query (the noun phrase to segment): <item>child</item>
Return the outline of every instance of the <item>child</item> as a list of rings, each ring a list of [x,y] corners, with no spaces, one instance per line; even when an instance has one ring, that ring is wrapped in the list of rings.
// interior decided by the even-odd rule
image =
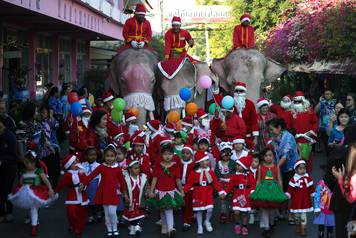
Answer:
[[[219,183],[223,190],[224,190],[228,187],[230,180],[230,179],[236,171],[236,162],[231,159],[232,151],[232,147],[229,142],[222,142],[219,146],[220,158],[215,167],[215,173],[218,179]],[[232,193],[231,196],[228,196],[229,199],[225,199],[221,201],[221,206],[220,223],[222,224],[226,223],[227,219],[227,215],[230,214],[230,220],[233,221],[233,215],[234,215],[231,209],[231,203]]]
[[[182,158],[182,150],[184,146],[184,144],[186,140],[187,134],[185,132],[179,131],[174,133],[174,152],[181,160]]]
[[[63,160],[63,166],[66,172],[55,189],[55,193],[59,193],[64,187],[68,187],[69,189],[65,203],[67,211],[67,218],[69,222],[69,231],[74,233],[76,237],[81,237],[86,221],[87,213],[87,205],[89,204],[89,200],[87,194],[81,190],[79,185],[83,182],[85,178],[85,174],[79,170],[80,165],[78,163],[78,158],[74,155],[66,155]]]
[[[127,164],[127,158],[126,160],[127,154],[127,149],[122,145],[118,145],[116,150],[117,156],[117,162],[119,166],[119,167],[126,168]]]
[[[212,232],[213,230],[210,220],[211,219],[214,205],[214,200],[213,193],[214,189],[218,191],[220,198],[225,198],[226,192],[222,190],[214,173],[209,166],[210,162],[209,159],[209,155],[205,152],[201,151],[197,151],[194,156],[195,162],[199,166],[196,170],[191,172],[188,178],[187,183],[184,188],[184,190],[187,194],[193,187],[193,210],[196,214],[197,223],[198,227],[197,234],[203,234],[203,225],[202,221],[203,217],[203,212],[206,211],[206,218],[204,222],[205,227],[208,232]]]
[[[313,205],[312,200],[314,195],[315,189],[313,185],[313,181],[311,177],[307,174],[306,169],[306,162],[303,160],[298,160],[294,166],[295,174],[289,182],[287,191],[287,195],[290,196],[291,202],[290,208],[289,210],[294,216],[296,227],[295,232],[302,236],[306,236],[306,229],[307,219],[306,212],[313,212]]]
[[[258,169],[257,184],[255,191],[251,193],[250,198],[254,207],[260,208],[261,212],[260,226],[263,230],[262,236],[266,237],[270,237],[271,233],[271,228],[273,229],[274,225],[274,221],[275,209],[282,207],[284,203],[288,198],[283,192],[282,187],[282,182],[278,165],[275,164],[275,155],[274,150],[272,146],[268,146],[261,152],[261,156],[263,156],[263,161]]]
[[[210,144],[209,139],[207,136],[201,136],[198,140],[198,150],[207,153],[209,158],[209,167],[213,169],[215,168],[216,162],[214,157],[211,152],[210,154],[209,148]]]
[[[235,161],[241,158],[242,157],[246,157],[248,154],[249,153],[248,150],[245,149],[245,139],[241,136],[237,136],[233,141],[233,152],[232,159]]]
[[[141,132],[137,131],[133,136],[131,140],[132,150],[127,157],[127,164],[131,163],[134,159],[140,162],[141,170],[144,173],[149,177],[151,176],[151,168],[150,159],[148,154],[144,153],[145,143],[144,138],[145,137],[141,136]]]
[[[25,170],[21,175],[19,180],[19,184],[12,193],[8,195],[8,199],[14,206],[25,209],[28,209],[30,213],[32,227],[31,228],[31,235],[36,236],[38,232],[37,230],[38,226],[38,212],[39,208],[48,206],[54,199],[54,193],[50,183],[43,169],[40,165],[35,152],[29,151],[26,155],[24,160]]]
[[[122,173],[122,168],[117,165],[116,158],[116,149],[114,145],[110,144],[104,149],[104,163],[99,166],[89,175],[85,181],[81,186],[86,185],[100,174],[101,176],[101,180],[96,194],[94,200],[94,204],[100,205],[99,204],[103,205],[105,217],[105,222],[107,229],[107,237],[112,237],[116,238],[119,237],[119,232],[117,226],[118,220],[116,212],[117,206],[121,203],[118,194],[120,189],[122,193],[125,188],[124,181]]]
[[[252,162],[250,168],[250,170],[253,174],[256,181],[257,179],[258,168],[260,163],[259,153],[253,153]],[[257,210],[253,208],[250,213],[249,216],[249,224],[254,224],[255,220],[255,214],[257,214]]]
[[[88,218],[88,223],[91,224],[98,220],[98,223],[101,219],[101,216],[99,212],[98,206],[94,205],[94,200],[95,196],[100,180],[100,175],[99,175],[90,182],[87,187],[86,190],[90,202],[88,208],[89,208],[89,212],[90,214]],[[89,176],[100,164],[96,161],[97,159],[97,152],[95,148],[96,147],[89,147],[85,150],[84,155],[84,157],[86,162],[81,163],[82,168],[86,175],[87,176]]]
[[[332,192],[328,187],[323,179],[321,179],[317,184],[316,190],[314,198],[314,212],[315,216],[314,220],[314,224],[318,225],[318,231],[319,229],[318,237],[320,238],[324,238],[325,226],[326,228],[327,234],[326,238],[332,238],[333,236],[333,228],[335,225],[335,218],[333,213],[329,208]],[[326,177],[323,178],[326,179]]]
[[[150,190],[149,195],[150,198],[148,202],[154,206],[155,208],[160,209],[161,227],[161,234],[166,234],[170,237],[173,237],[175,233],[174,222],[173,209],[181,207],[183,205],[184,201],[182,197],[184,194],[180,178],[181,178],[180,172],[176,162],[172,161],[174,153],[173,152],[173,146],[170,142],[169,144],[163,144],[161,147],[161,154],[162,158],[160,163],[157,163],[152,174],[152,181]]]
[[[195,164],[194,161],[194,151],[192,147],[188,145],[185,145],[182,149],[182,158],[177,160],[178,165],[181,176],[181,180],[183,187],[186,183],[187,179],[189,175],[194,169]],[[191,190],[187,192],[186,192],[184,197],[183,218],[183,231],[187,231],[190,230],[192,222],[193,213],[192,202],[192,190]]]
[[[145,216],[144,201],[143,201],[148,182],[147,181],[147,176],[143,173],[140,172],[140,165],[138,161],[134,159],[127,167],[127,172],[124,173],[124,178],[126,185],[126,191],[124,195],[126,203],[129,205],[125,207],[123,218],[130,222],[129,231],[129,235],[135,235],[137,236],[141,234],[142,230],[140,224],[142,220]]]
[[[236,224],[234,228],[235,234],[240,235],[240,234],[244,235],[248,235],[248,230],[247,226],[248,220],[248,212],[251,211],[251,203],[249,197],[250,193],[255,189],[256,183],[253,173],[249,171],[252,162],[252,158],[249,156],[243,157],[237,160],[236,167],[236,174],[234,174],[230,180],[228,187],[226,190],[226,192],[234,191],[233,200],[233,209],[235,212],[235,220]],[[240,214],[242,219],[242,227],[241,229],[240,222]]]

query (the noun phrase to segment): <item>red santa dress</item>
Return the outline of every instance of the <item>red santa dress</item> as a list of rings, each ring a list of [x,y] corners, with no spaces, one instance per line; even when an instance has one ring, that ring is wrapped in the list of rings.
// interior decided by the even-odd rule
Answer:
[[[313,185],[313,179],[307,174],[301,175],[295,174],[291,180],[289,182],[288,186],[287,193],[291,200],[291,204],[289,209],[291,213],[299,213],[312,212],[313,210],[313,198],[315,191],[315,189]]]

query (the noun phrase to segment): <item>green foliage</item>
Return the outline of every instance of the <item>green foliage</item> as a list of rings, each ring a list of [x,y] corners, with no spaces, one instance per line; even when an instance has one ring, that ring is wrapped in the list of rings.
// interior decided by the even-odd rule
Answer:
[[[164,37],[162,36],[156,36],[152,38],[150,42],[150,47],[151,47],[156,50],[159,56],[159,59],[162,60],[164,56]]]

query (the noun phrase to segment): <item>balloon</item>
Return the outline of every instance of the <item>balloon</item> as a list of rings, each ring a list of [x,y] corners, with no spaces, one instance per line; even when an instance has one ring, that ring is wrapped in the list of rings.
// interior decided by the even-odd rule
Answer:
[[[139,117],[138,116],[140,112],[138,108],[134,107],[131,108],[127,111],[130,112],[133,114],[134,114],[135,117]]]
[[[115,109],[114,108],[111,112],[111,118],[114,122],[118,122],[122,121],[123,115],[123,111],[119,111]]]
[[[215,115],[216,105],[217,104],[213,103],[209,106],[209,114],[211,115]],[[218,111],[220,112],[221,110],[220,106],[217,106]]]
[[[198,108],[197,104],[193,103],[188,103],[186,106],[186,111],[188,115],[193,116],[195,115],[198,110]]]
[[[206,89],[210,88],[212,84],[212,81],[210,77],[206,75],[203,75],[199,80],[199,85],[201,88]]]
[[[69,93],[67,99],[69,104],[71,104],[75,102],[78,102],[79,101],[79,97],[77,93],[76,92],[72,92],[70,93]]]
[[[191,90],[188,88],[182,88],[179,93],[181,99],[186,102],[190,100],[189,99],[191,98]]]
[[[76,117],[81,115],[82,111],[82,105],[77,101],[78,102],[74,102],[70,105],[71,107],[71,112],[75,117],[76,115]]]
[[[222,101],[222,105],[225,109],[230,110],[234,105],[234,99],[230,96],[225,96]]]
[[[179,121],[180,120],[180,116],[178,112],[174,111],[170,111],[167,116],[167,121],[171,123],[175,123]]]
[[[113,106],[115,110],[116,109],[118,111],[123,111],[126,105],[126,103],[124,99],[120,98],[116,98],[113,102]]]

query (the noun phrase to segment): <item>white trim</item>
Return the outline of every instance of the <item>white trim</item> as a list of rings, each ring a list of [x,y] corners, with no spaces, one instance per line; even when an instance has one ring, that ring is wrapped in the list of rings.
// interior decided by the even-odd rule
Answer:
[[[80,204],[84,206],[84,205],[88,205],[89,204],[89,200],[84,201],[82,202],[75,200],[71,200],[69,201],[65,201],[65,204],[71,205],[72,204]]]
[[[313,185],[313,181],[312,181],[308,183],[307,182],[307,187],[309,187]]]
[[[312,212],[314,210],[313,207],[309,207],[311,208],[299,209],[290,209],[290,212],[293,213],[297,213]]]
[[[218,195],[227,195],[227,193],[223,190],[219,192],[218,191]]]
[[[150,123],[151,122],[147,122],[146,124],[150,130],[154,132],[158,132],[158,130],[153,127]]]
[[[239,158],[238,160],[234,161],[237,163],[241,166],[246,170],[248,170],[248,169],[240,160]]]
[[[244,17],[246,18],[241,19],[241,22],[247,21],[250,22],[252,20],[248,17]]]
[[[245,144],[245,139],[234,139],[233,142],[233,144]]]
[[[114,96],[112,95],[111,95],[108,97],[103,99],[103,101],[104,103],[112,100],[113,98],[114,100]]]
[[[173,21],[172,20],[171,25],[181,25],[182,23],[178,21]]]
[[[294,166],[294,171],[296,169],[298,165],[305,164],[307,163],[303,160],[300,160],[296,162]]]
[[[164,97],[164,104],[163,106],[165,111],[168,111],[178,109],[183,109],[185,107],[186,103],[187,102],[183,101],[179,95],[180,94],[175,94],[177,95],[169,95]]]
[[[165,77],[169,79],[173,79],[179,72],[185,63],[188,58],[186,56],[182,61],[181,63],[175,71],[171,76],[168,75],[162,67],[161,64],[161,63],[160,61],[157,65],[160,71]]]
[[[254,136],[259,136],[259,131],[253,131],[252,134]]]
[[[246,91],[247,90],[246,87],[240,86],[235,86],[235,91],[237,89]]]
[[[135,117],[137,116],[132,116],[128,118],[127,117],[126,122],[130,122],[130,121],[138,119]]]
[[[209,155],[205,156],[199,160],[198,160],[194,163],[199,163],[206,160],[209,160],[209,156],[207,156]]]
[[[127,218],[124,214],[122,217],[128,221],[132,221],[144,218],[145,216],[146,215],[137,216],[139,217],[129,218],[131,219]]]
[[[134,14],[141,15],[146,15],[146,12],[134,12]]]
[[[293,101],[303,101],[305,98],[305,96],[295,96],[294,98],[293,96]]]
[[[185,146],[181,149],[183,150],[186,149],[184,150],[189,150],[193,156],[194,152],[193,149],[187,146]],[[183,164],[183,159],[182,162]],[[192,162],[192,161],[191,160],[191,162]]]
[[[321,209],[319,208],[315,208],[314,211],[316,213],[321,211]]]
[[[124,136],[124,133],[122,132],[120,133],[119,133],[112,138],[115,140],[117,140],[119,137]]]
[[[72,165],[77,158],[75,155],[71,155],[73,156],[64,164],[64,168],[67,169]]]
[[[236,211],[240,211],[244,212],[251,211],[251,207],[243,208],[237,206],[233,206],[233,210]]]
[[[165,130],[169,132],[174,132],[176,130],[173,128],[164,127]]]
[[[127,110],[134,107],[139,108],[143,108],[146,110],[150,111],[154,111],[155,109],[154,101],[152,97],[152,94],[145,92],[131,92],[133,93],[128,93],[127,95],[123,97],[126,102],[126,104],[125,109]]]
[[[182,120],[181,123],[181,125],[192,127],[193,127],[193,124],[188,123]]]
[[[258,102],[257,101],[256,106],[259,108],[263,106],[266,105],[270,106],[270,104],[268,100],[262,100]]]
[[[166,140],[162,140],[160,143],[160,145],[167,143],[172,143],[172,140],[170,139],[164,139]]]
[[[208,206],[197,207],[193,207],[193,211],[201,211],[210,209],[214,208],[214,205],[206,205]]]

